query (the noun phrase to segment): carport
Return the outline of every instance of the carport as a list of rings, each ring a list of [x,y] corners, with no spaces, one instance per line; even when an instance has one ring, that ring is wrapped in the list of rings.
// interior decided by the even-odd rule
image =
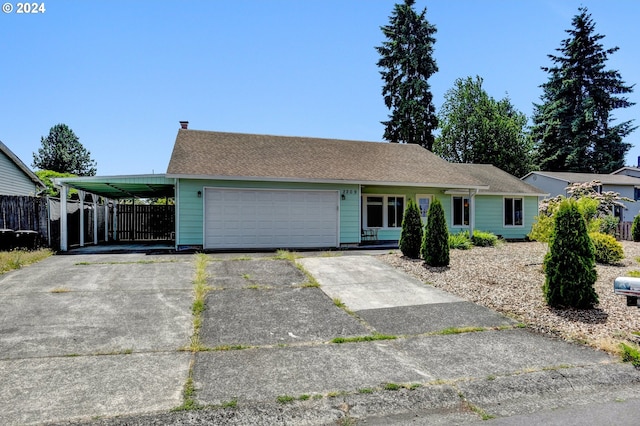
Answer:
[[[105,208],[108,208],[108,201],[113,200],[114,209],[117,209],[117,201],[124,199],[170,198],[175,196],[175,179],[168,178],[163,174],[155,174],[151,175],[129,175],[123,176],[58,178],[54,179],[54,184],[60,188],[60,251],[68,251],[67,198],[70,189],[76,189],[79,193],[80,205],[83,210],[86,195],[90,193],[94,207],[94,216],[93,243],[98,245],[97,214],[97,204],[100,196],[105,200]],[[80,214],[80,246],[84,246],[84,215]],[[109,226],[108,219],[108,214],[105,214],[105,233],[108,233]],[[114,231],[117,227],[117,220],[111,226]]]

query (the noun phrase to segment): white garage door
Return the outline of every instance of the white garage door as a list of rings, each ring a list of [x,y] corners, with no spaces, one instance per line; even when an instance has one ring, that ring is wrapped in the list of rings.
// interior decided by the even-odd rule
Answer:
[[[338,247],[338,191],[277,190],[248,190],[208,188],[205,191],[205,248],[214,249],[281,248],[301,248]]]

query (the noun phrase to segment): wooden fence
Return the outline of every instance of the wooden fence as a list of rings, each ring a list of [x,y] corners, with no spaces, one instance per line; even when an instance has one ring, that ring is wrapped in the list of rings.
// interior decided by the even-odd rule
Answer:
[[[632,222],[622,222],[618,224],[616,236],[618,240],[625,240],[629,241],[632,240],[631,231]]]
[[[14,230],[12,231],[22,230],[37,231],[41,241],[47,241],[48,235],[48,216],[47,199],[38,197],[0,195],[0,228]]]
[[[153,205],[131,204],[117,204],[117,226],[116,239],[119,241],[140,241],[163,240],[170,240],[174,239],[175,225],[175,205]]]

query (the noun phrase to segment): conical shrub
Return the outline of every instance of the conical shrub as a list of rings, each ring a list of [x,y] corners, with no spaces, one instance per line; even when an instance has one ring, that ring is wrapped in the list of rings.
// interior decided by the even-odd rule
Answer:
[[[442,205],[438,199],[434,199],[429,208],[426,227],[424,232],[421,250],[422,257],[427,265],[434,266],[448,266],[450,261],[449,244],[449,237],[447,225]]]
[[[635,217],[632,224],[631,231],[632,238],[634,242],[640,242],[640,214],[639,214],[635,216]]]
[[[401,234],[399,242],[399,248],[404,256],[414,259],[419,258],[422,241],[422,223],[419,208],[412,198],[409,198],[403,217]]]
[[[594,288],[597,277],[595,266],[594,246],[588,234],[585,221],[573,199],[567,199],[561,203],[555,218],[554,230],[549,245],[549,250],[545,257],[544,264],[546,278],[543,289],[547,303],[553,307],[572,307],[582,309],[589,309],[598,303],[598,296]]]

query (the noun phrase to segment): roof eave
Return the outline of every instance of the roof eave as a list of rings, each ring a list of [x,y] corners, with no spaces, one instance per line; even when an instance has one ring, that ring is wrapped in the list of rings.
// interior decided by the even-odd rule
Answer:
[[[323,179],[297,178],[273,177],[251,176],[236,176],[173,174],[167,173],[166,178],[185,179],[210,180],[245,181],[289,182],[308,183],[339,184],[362,185],[397,186],[416,187],[426,187],[456,189],[476,189],[478,190],[489,189],[488,185],[447,183],[412,182],[394,181],[379,181],[357,180]]]

